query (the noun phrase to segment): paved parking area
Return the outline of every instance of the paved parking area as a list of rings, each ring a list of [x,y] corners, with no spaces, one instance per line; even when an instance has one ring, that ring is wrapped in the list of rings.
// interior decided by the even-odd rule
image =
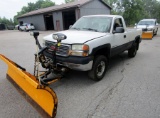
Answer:
[[[127,57],[127,52],[113,58],[111,61],[110,67],[103,80],[99,82],[94,82],[87,78],[87,73],[83,72],[71,71],[67,78],[63,79],[56,83],[51,86],[57,94],[58,98],[58,109],[57,118],[160,118],[160,32],[157,33],[159,34],[152,39],[154,40],[143,40],[140,46],[140,50],[138,52],[136,57],[131,59]],[[16,62],[24,67],[31,73],[33,73],[33,68],[35,48],[35,43],[33,37],[29,36],[29,32],[9,31],[0,31],[0,53],[5,55],[12,60]],[[0,118],[40,118],[41,116],[33,109],[31,105],[26,102],[9,82],[5,78],[5,74],[7,70],[7,66],[0,60]],[[41,32],[40,37],[40,41],[42,44],[42,37],[51,33],[52,31],[47,32]]]

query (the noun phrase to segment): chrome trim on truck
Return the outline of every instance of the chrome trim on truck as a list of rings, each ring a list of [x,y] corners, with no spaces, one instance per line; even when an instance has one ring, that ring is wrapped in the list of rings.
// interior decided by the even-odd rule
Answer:
[[[87,64],[77,64],[64,62],[63,63],[59,63],[57,64],[62,65],[71,69],[76,70],[84,71],[88,71],[92,69],[93,61],[91,61]]]

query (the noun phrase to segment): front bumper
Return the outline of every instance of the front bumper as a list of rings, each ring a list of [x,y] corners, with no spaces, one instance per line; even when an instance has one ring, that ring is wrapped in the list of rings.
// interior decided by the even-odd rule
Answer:
[[[92,67],[93,61],[91,61],[87,64],[77,64],[65,62],[59,63],[56,64],[61,65],[62,65],[73,70],[86,71],[88,71],[92,69]]]
[[[28,27],[28,28],[25,29],[27,30],[34,30],[36,29],[32,27]]]
[[[93,59],[93,57],[92,56],[86,57],[80,57],[72,56],[66,57],[56,56],[57,64],[59,64],[74,70],[87,71],[92,69]]]
[[[66,57],[58,56],[57,54],[56,59],[57,66],[58,65],[64,66],[66,67],[74,70],[87,71],[92,69],[93,61],[93,56],[84,57],[70,56]],[[45,52],[44,54],[46,57],[53,58],[53,56],[49,53]]]

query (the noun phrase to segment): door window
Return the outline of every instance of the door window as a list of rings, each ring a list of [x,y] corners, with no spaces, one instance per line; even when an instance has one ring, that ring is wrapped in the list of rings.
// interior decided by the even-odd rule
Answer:
[[[116,20],[115,18],[113,30],[116,30],[117,27],[123,27],[122,19],[121,18],[117,18]]]

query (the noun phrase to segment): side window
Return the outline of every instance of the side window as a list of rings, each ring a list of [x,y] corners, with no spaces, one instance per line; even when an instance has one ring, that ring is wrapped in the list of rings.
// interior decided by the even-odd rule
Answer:
[[[116,27],[123,27],[122,19],[121,18],[117,18],[116,20],[115,18],[113,30],[116,30]]]

